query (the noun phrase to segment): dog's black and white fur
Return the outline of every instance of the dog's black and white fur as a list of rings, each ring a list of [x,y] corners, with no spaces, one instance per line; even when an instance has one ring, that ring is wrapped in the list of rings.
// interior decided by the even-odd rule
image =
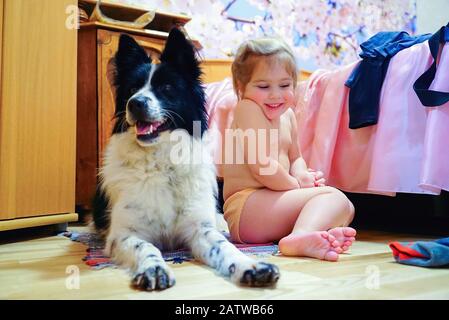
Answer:
[[[161,250],[168,250],[189,246],[195,258],[218,270],[224,276],[229,276],[234,283],[251,286],[273,286],[279,278],[278,268],[271,264],[257,261],[245,255],[229,242],[216,227],[216,199],[217,187],[214,163],[204,141],[204,135],[207,129],[207,115],[205,109],[205,94],[200,80],[201,72],[192,45],[180,30],[174,28],[170,33],[159,63],[154,65],[143,49],[130,36],[122,35],[119,42],[119,48],[115,56],[116,122],[111,139],[106,149],[94,203],[94,220],[96,229],[106,236],[106,253],[117,263],[132,270],[132,285],[145,290],[159,290],[173,286],[175,282],[174,274],[161,256]],[[181,158],[188,161],[195,148],[201,152],[201,163],[189,162],[174,163],[172,158],[175,145],[184,149]],[[181,139],[174,141],[169,135],[176,131]],[[194,135],[194,122],[198,125],[199,136]]]

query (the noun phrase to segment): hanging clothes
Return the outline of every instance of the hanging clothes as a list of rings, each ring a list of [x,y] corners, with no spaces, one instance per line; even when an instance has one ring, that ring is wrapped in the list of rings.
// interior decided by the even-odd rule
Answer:
[[[391,58],[403,49],[411,47],[415,44],[423,42],[430,38],[430,34],[415,36],[411,36],[406,32],[379,32],[368,40],[364,42],[360,45],[362,52],[359,56],[363,59],[353,71],[345,83],[346,86],[350,88],[349,99],[349,113],[350,117],[349,124],[349,128],[356,129],[372,125],[377,124],[379,111],[379,99],[382,86]]]
[[[449,101],[449,92],[442,92],[429,89],[432,83],[435,79],[436,72],[437,68],[437,61],[440,44],[443,44],[449,41],[449,23],[444,27],[443,27],[437,32],[429,39],[429,48],[434,61],[429,69],[420,76],[414,83],[413,87],[418,97],[423,105],[429,107],[435,106],[439,106]]]
[[[422,104],[426,106],[427,118],[427,128],[424,141],[423,166],[422,165],[420,180],[420,187],[438,194],[441,188],[448,190],[449,186],[449,160],[447,142],[449,135],[449,28],[449,24],[444,28],[440,29],[440,35],[435,35],[433,41],[429,40],[429,46],[433,59],[432,65],[414,84],[414,89],[418,96]],[[427,76],[430,84],[428,91],[426,81],[422,87],[419,79],[426,80]],[[440,48],[441,46],[441,53],[439,57],[437,56]],[[420,92],[426,95],[421,97]],[[421,88],[421,92],[417,91]]]
[[[435,60],[432,55],[428,42],[417,44],[398,53],[391,61],[381,93],[379,122],[377,126],[376,143],[374,147],[372,165],[370,176],[369,190],[376,190],[387,192],[419,193],[438,194],[443,190],[449,190],[449,153],[447,145],[447,140],[449,136],[449,101],[437,107],[424,107],[413,88],[415,81],[431,67]],[[434,91],[449,92],[449,43],[445,43],[442,47],[441,54],[439,58],[439,66],[435,71],[435,76],[429,88]]]
[[[428,41],[416,44],[397,53],[391,60],[380,95],[378,124],[354,130],[349,129],[348,88],[343,84],[356,66],[357,62],[334,70],[318,70],[311,75],[303,97],[304,111],[297,110],[299,137],[303,156],[310,167],[324,172],[329,185],[350,192],[392,195],[396,193],[439,194],[442,189],[449,191],[449,152],[447,146],[447,140],[449,136],[449,102],[438,107],[424,108],[413,89],[413,83],[432,65],[433,61]],[[442,49],[434,80],[430,87],[432,91],[449,92],[449,42]]]

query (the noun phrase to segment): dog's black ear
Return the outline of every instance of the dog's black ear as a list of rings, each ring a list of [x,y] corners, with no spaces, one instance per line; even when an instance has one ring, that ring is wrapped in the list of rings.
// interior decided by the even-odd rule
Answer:
[[[118,50],[115,56],[115,64],[119,73],[124,70],[130,70],[137,66],[144,64],[151,64],[151,60],[148,56],[143,48],[131,37],[125,34],[120,35]]]
[[[177,28],[173,28],[170,32],[163,52],[160,58],[161,62],[164,62],[172,65],[178,69],[188,72],[192,77],[197,78],[200,76],[201,72],[200,73],[199,63],[195,56],[195,51],[192,43],[188,40],[186,38],[183,32]]]
[[[140,88],[144,85],[148,78],[149,73],[151,69],[151,60],[148,56],[143,48],[130,36],[123,34],[120,36],[118,48],[113,61],[113,66],[111,69],[111,77],[115,91],[116,109],[115,114],[118,119],[113,130],[114,133],[121,132],[126,128],[122,126],[123,122],[120,117],[123,117],[127,102],[134,92],[135,89]]]

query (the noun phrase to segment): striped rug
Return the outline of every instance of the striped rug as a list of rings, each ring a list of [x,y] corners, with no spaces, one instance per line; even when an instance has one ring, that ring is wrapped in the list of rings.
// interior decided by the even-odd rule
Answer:
[[[79,242],[84,244],[87,246],[86,255],[83,259],[85,263],[95,269],[101,269],[107,267],[115,267],[115,264],[103,253],[104,243],[97,234],[88,232],[82,233],[68,231],[60,234],[60,236],[64,236],[69,238],[73,241]],[[252,255],[261,258],[278,254],[278,246],[273,243],[265,243],[263,244],[234,244],[239,250],[248,255]],[[165,261],[170,261],[175,264],[194,259],[191,253],[188,249],[178,249],[180,250],[162,252],[162,255]],[[229,234],[224,233],[225,237],[229,238]]]

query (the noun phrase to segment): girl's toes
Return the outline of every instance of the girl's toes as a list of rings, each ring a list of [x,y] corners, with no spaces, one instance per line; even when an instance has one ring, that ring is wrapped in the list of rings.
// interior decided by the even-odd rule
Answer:
[[[321,237],[325,239],[328,239],[330,234],[328,232],[324,231],[320,233]]]
[[[324,260],[329,261],[337,261],[339,256],[337,252],[333,251],[329,251],[325,253]]]
[[[343,230],[344,235],[348,237],[355,237],[357,233],[356,230],[350,227],[345,227]]]

